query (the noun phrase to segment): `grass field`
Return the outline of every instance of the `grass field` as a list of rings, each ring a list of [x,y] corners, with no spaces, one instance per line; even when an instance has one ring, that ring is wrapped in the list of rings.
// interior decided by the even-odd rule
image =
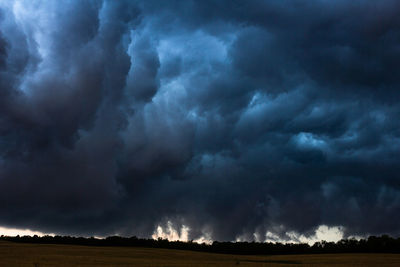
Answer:
[[[247,256],[216,254],[197,252],[174,250],[146,248],[108,247],[94,247],[70,245],[19,244],[21,243],[0,242],[0,266],[33,266],[37,267],[48,266],[166,266],[258,266],[400,266],[400,255],[394,254],[332,254],[310,255],[296,255],[282,256],[278,255],[270,256]]]

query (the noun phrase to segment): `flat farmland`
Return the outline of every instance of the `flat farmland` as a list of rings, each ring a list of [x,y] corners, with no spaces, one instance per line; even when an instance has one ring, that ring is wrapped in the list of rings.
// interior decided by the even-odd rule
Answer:
[[[233,255],[208,253],[167,249],[144,248],[130,247],[96,247],[73,245],[22,244],[2,241],[0,244],[0,266],[29,266],[31,267],[52,266],[161,266],[165,267],[170,266],[250,266],[400,266],[400,254],[326,254],[304,255],[284,255],[262,256]]]

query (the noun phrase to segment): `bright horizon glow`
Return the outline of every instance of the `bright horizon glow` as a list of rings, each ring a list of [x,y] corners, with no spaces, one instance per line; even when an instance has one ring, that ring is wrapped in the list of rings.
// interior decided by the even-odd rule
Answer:
[[[257,242],[270,242],[274,243],[278,242],[283,243],[306,243],[312,245],[317,242],[322,241],[333,242],[337,242],[344,238],[343,227],[339,226],[334,226],[320,225],[315,231],[313,235],[307,236],[291,231],[285,233],[286,238],[284,239],[273,233],[268,231],[265,236],[265,240],[261,240],[254,234]],[[183,224],[180,230],[175,229],[169,220],[166,227],[163,227],[159,224],[151,237],[154,239],[162,238],[163,239],[167,239],[170,241],[180,241],[185,242],[189,241],[188,236],[189,236],[190,228],[184,225]],[[209,235],[205,235],[193,241],[193,242],[211,244],[213,241]],[[234,241],[238,242],[249,241],[239,237]]]
[[[266,232],[266,239],[262,241],[257,239],[258,242],[270,242],[274,243],[278,242],[283,243],[306,243],[310,245],[323,240],[329,242],[337,242],[344,238],[343,228],[339,226],[334,226],[330,227],[326,225],[320,225],[312,236],[308,236],[302,235],[295,232],[287,232],[285,236],[289,239],[283,239],[271,232]],[[157,226],[151,238],[156,239],[160,238],[169,240],[170,241],[177,241],[188,242],[190,229],[188,226],[183,225],[179,231],[174,228],[171,222],[167,222],[167,227]],[[54,236],[57,234],[51,233],[45,233],[28,229],[23,229],[0,227],[0,235],[9,236],[35,236],[33,235],[42,236],[47,235]],[[208,233],[192,242],[201,243],[212,244],[213,241]],[[242,239],[240,237],[235,240],[236,242],[249,241]],[[361,236],[350,236],[349,238],[361,239]],[[102,239],[106,237],[94,236],[95,238]]]
[[[302,243],[307,243],[311,245],[315,243],[323,240],[329,242],[336,242],[342,239],[343,239],[344,236],[342,227],[338,226],[328,227],[330,226],[324,225],[320,225],[315,231],[314,235],[310,236],[300,235],[298,233],[294,232],[289,232],[285,234],[291,238],[291,240],[295,240]]]
[[[33,231],[29,229],[22,229],[12,228],[0,227],[0,235],[9,236],[15,236],[20,235],[18,236],[23,236],[27,235],[32,236],[36,235],[39,236],[49,235],[54,236],[54,234],[52,233],[45,233],[37,231]]]

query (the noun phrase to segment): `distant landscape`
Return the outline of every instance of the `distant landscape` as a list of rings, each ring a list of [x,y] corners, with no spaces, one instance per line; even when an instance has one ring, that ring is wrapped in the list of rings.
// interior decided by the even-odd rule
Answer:
[[[188,266],[271,266],[383,266],[400,266],[400,254],[378,253],[345,253],[281,255],[238,255],[202,252],[183,250],[158,248],[109,246],[104,245],[112,243],[108,241],[99,241],[96,246],[87,246],[77,245],[81,241],[93,242],[93,239],[71,239],[76,245],[51,244],[35,244],[23,243],[29,238],[17,238],[13,240],[21,242],[0,241],[0,266],[28,266],[32,267],[51,266],[152,266],[156,267],[161,266],[165,267]],[[178,242],[155,241],[152,245],[184,245]],[[54,242],[64,241],[68,238],[54,238]],[[209,248],[217,248],[216,243],[211,246],[202,246]],[[45,239],[33,239],[29,240],[45,242]],[[132,239],[119,239],[127,241]],[[246,243],[239,243],[240,246]],[[113,238],[114,242],[118,239]]]
[[[276,255],[299,254],[348,253],[400,253],[400,238],[394,238],[387,235],[378,236],[371,236],[366,239],[343,239],[337,242],[328,242],[324,241],[316,242],[312,245],[304,243],[240,242],[221,242],[215,241],[211,244],[199,243],[194,242],[170,241],[166,239],[147,239],[135,237],[128,237],[112,236],[102,239],[92,237],[88,238],[82,237],[60,236],[21,236],[11,237],[1,235],[0,241],[8,241],[16,243],[47,244],[80,245],[88,246],[115,247],[137,247],[187,250],[203,252],[242,255]]]

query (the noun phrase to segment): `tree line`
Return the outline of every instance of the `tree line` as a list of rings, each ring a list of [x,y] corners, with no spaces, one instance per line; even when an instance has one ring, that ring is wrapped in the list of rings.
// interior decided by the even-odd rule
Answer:
[[[317,242],[310,246],[309,244],[303,243],[241,242],[221,242],[215,241],[211,244],[201,244],[191,241],[186,242],[178,241],[169,241],[166,239],[147,239],[135,237],[130,237],[112,236],[102,239],[92,237],[88,238],[83,237],[63,236],[52,236],[46,235],[40,237],[36,235],[32,236],[17,236],[13,237],[1,235],[0,240],[22,243],[47,244],[63,244],[74,245],[97,246],[145,247],[187,250],[216,253],[251,255],[293,254],[343,253],[400,253],[400,238],[394,238],[387,235],[377,236],[371,236],[365,239],[355,240],[357,239],[343,239],[337,242],[329,242],[323,241]]]

